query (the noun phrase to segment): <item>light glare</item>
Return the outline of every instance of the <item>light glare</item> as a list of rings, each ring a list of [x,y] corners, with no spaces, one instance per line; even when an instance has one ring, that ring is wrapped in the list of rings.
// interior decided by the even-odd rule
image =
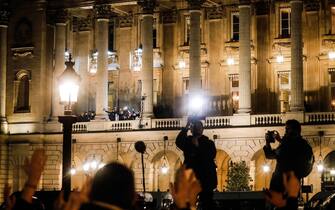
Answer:
[[[77,101],[79,86],[75,84],[76,83],[69,81],[67,81],[62,84],[59,85],[60,97],[60,101],[63,102],[68,103],[72,103],[77,102]]]
[[[335,58],[335,51],[330,51],[328,54],[329,59],[334,60]]]
[[[267,164],[263,165],[262,169],[263,167],[263,172],[266,173],[267,173],[271,170],[270,169],[269,165],[268,166]]]
[[[235,63],[235,62],[234,58],[230,57],[227,59],[227,64],[230,65],[234,65]]]
[[[283,55],[277,55],[276,59],[277,63],[283,63],[284,62],[284,58]]]
[[[72,175],[75,175],[76,173],[76,169],[72,168],[70,171],[71,176]]]
[[[318,163],[320,164],[317,164],[317,168],[318,172],[323,172],[324,168],[323,164],[322,163]]]

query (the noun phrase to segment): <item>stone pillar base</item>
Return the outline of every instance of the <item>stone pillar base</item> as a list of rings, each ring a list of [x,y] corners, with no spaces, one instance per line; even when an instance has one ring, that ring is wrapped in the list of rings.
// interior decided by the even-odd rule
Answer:
[[[231,125],[234,126],[250,126],[251,124],[251,117],[249,113],[242,113],[240,114],[234,114],[231,120]]]

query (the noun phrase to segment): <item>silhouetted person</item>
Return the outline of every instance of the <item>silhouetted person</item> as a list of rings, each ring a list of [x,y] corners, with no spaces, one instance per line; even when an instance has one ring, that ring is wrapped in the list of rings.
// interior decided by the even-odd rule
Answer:
[[[281,139],[277,131],[273,136],[266,135],[266,144],[263,148],[265,155],[267,159],[276,159],[277,162],[275,170],[272,175],[270,186],[270,190],[280,192],[284,192],[285,190],[283,183],[283,172],[293,171],[297,178],[300,179],[308,175],[311,171],[313,166],[314,160],[313,152],[311,147],[306,140],[303,139],[301,135],[301,127],[300,123],[296,120],[287,120],[285,128],[285,135]],[[279,141],[279,145],[276,149],[272,149],[270,143],[276,142],[275,140]]]
[[[81,210],[101,210],[105,209],[126,210],[132,209],[134,205],[135,201],[135,193],[134,176],[132,171],[125,166],[115,162],[113,162],[106,165],[97,172],[93,179],[92,183],[92,187],[89,196],[90,203],[84,204],[81,208]]]
[[[185,160],[183,161],[187,168],[192,168],[196,176],[200,181],[202,190],[199,195],[200,203],[203,210],[213,210],[213,190],[216,188],[217,184],[216,166],[214,161],[216,154],[216,150],[214,142],[208,139],[208,137],[203,135],[203,126],[201,121],[197,120],[193,120],[189,119],[187,123],[186,127],[181,130],[176,139],[176,143],[177,147],[183,151]],[[190,128],[192,135],[188,137],[187,133]]]

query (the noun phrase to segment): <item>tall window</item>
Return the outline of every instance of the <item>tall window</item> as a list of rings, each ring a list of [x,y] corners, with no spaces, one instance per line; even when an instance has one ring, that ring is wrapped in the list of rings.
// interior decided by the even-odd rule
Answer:
[[[235,13],[231,13],[231,40],[234,41],[238,41],[239,39],[239,13],[237,12],[233,12]]]
[[[330,96],[330,101],[331,99],[330,103],[333,110],[335,110],[335,69],[331,68],[328,69],[329,75],[329,80]]]
[[[184,35],[184,41],[185,45],[189,45],[190,37],[190,16],[185,16],[185,20]]]
[[[30,112],[29,99],[29,79],[28,75],[23,75],[22,77],[18,78],[17,93],[17,97],[16,101],[15,112]]]
[[[286,38],[290,37],[291,29],[291,13],[289,9],[281,9],[280,12],[280,35],[282,38]]]
[[[332,7],[331,10],[331,30],[332,34],[335,34],[335,7]]]
[[[189,92],[189,79],[190,78],[186,77],[184,78],[183,79],[183,94],[188,94]]]
[[[115,45],[114,47],[115,41],[115,25],[113,21],[111,21],[109,25],[109,29],[108,42],[108,50],[112,52],[113,51],[115,50]]]
[[[278,72],[278,80],[280,95],[279,99],[280,103],[280,112],[283,113],[287,112],[289,111],[290,97],[291,83],[290,76],[290,72],[288,71]]]
[[[157,46],[157,40],[158,42],[157,37],[157,32],[156,21],[154,21],[153,30],[153,48],[157,48],[158,44]]]

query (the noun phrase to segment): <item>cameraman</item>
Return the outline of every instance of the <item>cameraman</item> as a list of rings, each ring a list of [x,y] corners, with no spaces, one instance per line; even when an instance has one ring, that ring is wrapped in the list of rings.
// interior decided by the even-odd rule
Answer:
[[[216,154],[216,148],[214,142],[208,139],[208,137],[203,135],[203,125],[200,120],[194,119],[189,118],[186,127],[181,130],[176,139],[176,143],[177,147],[183,151],[185,160],[183,161],[187,168],[192,168],[196,176],[200,180],[202,190],[199,195],[200,204],[203,210],[213,210],[213,190],[216,188],[217,184],[216,166],[214,161]],[[192,135],[188,137],[187,133],[190,128]]]
[[[283,172],[293,171],[299,180],[304,177],[305,177],[311,172],[314,162],[314,158],[312,149],[306,140],[303,139],[301,135],[301,127],[300,123],[296,120],[288,120],[285,125],[285,133],[282,139],[277,131],[268,132],[265,136],[266,140],[266,144],[263,148],[265,155],[266,159],[276,159],[277,163],[270,182],[270,191],[285,192],[285,188],[283,184]],[[276,149],[272,149],[270,143],[274,143],[276,139],[280,144]]]

